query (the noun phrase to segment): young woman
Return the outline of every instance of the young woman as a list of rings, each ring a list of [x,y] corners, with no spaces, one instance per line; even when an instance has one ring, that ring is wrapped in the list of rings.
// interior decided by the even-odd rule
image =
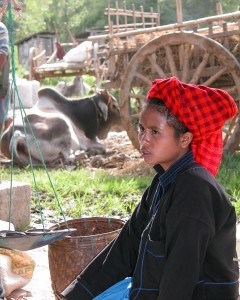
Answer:
[[[102,299],[191,300],[209,299],[222,300],[238,299],[238,266],[236,260],[236,220],[234,208],[214,178],[220,164],[222,152],[222,135],[221,128],[225,122],[237,113],[237,107],[233,100],[226,92],[208,87],[185,84],[174,78],[155,80],[148,94],[146,103],[140,115],[139,130],[139,140],[142,156],[146,163],[153,165],[157,173],[151,184],[145,192],[139,204],[117,238],[113,241],[96,257],[62,294],[65,299],[73,300]]]

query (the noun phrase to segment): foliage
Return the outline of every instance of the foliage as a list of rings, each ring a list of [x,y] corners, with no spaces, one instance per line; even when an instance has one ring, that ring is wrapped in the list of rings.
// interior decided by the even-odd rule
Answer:
[[[41,81],[41,87],[46,87],[46,86],[50,87],[55,88],[56,86],[61,80],[67,82],[72,82],[75,77],[74,76],[70,76],[68,77],[54,77],[46,78]],[[91,89],[89,93],[94,93],[94,87],[96,83],[96,77],[88,75],[82,75],[83,81],[91,87]]]
[[[183,21],[193,20],[206,17],[215,15],[217,14],[216,10],[216,6],[219,1],[215,0],[204,0],[200,1],[196,0],[182,0],[182,9]],[[159,0],[160,4],[161,18],[161,25],[163,25],[177,22],[176,5],[176,0]],[[229,1],[221,1],[222,5],[223,13],[227,13],[237,11],[239,6],[239,0],[231,0]]]
[[[52,210],[59,213],[58,200],[66,216],[70,217],[91,216],[95,215],[100,216],[119,216],[123,218],[127,217],[133,210],[136,205],[139,201],[144,190],[148,186],[150,179],[146,177],[136,178],[113,176],[100,170],[94,171],[89,171],[82,169],[72,170],[70,171],[63,169],[52,170],[48,171],[52,181],[50,181],[44,169],[34,169],[34,179],[30,168],[20,169],[14,168],[13,177],[15,181],[26,182],[32,185],[32,209],[39,209],[39,201],[43,208]],[[2,169],[2,179],[9,180],[9,171],[6,167]],[[35,181],[38,187],[33,186]],[[54,194],[58,195],[55,198]]]
[[[221,184],[228,195],[230,199],[234,205],[235,206],[238,217],[239,220],[240,218],[240,179],[239,181],[240,175],[240,153],[238,152],[237,152],[233,154],[224,154],[222,164],[220,168],[218,175],[217,173],[217,178],[220,183]]]
[[[107,25],[107,17],[104,13],[109,1],[111,8],[116,7],[116,0],[110,0],[98,1],[90,0],[67,1],[51,0],[40,1],[30,0],[23,0],[24,8],[22,17],[20,18],[14,14],[15,41],[17,41],[34,33],[48,31],[54,32],[55,28],[54,24],[56,24],[57,31],[60,36],[60,40],[66,42],[70,40],[65,23],[67,24],[71,31],[74,34],[86,31],[90,29],[104,29],[104,26]],[[126,5],[127,9],[132,9],[132,3],[134,3],[136,10],[140,10],[140,6],[143,6],[145,11],[150,11],[151,6],[156,13],[159,5],[161,14],[161,25],[175,23],[177,19],[176,14],[176,0],[134,0],[136,1],[127,0]],[[216,14],[216,6],[217,0],[204,0],[200,1],[196,0],[182,0],[183,19],[184,21],[192,19],[201,18]],[[222,2],[223,12],[226,13],[238,10],[239,4],[239,0],[223,0]],[[119,8],[123,8],[122,1],[119,1]]]

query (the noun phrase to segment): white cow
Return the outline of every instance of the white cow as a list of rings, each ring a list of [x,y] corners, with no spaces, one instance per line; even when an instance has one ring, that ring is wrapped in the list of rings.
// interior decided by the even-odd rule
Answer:
[[[23,119],[19,115],[3,134],[1,142],[1,151],[7,158],[11,158],[11,154],[13,153],[14,162],[20,166],[24,166],[30,164],[30,156],[33,164],[39,165],[42,159],[47,164],[55,163],[53,162],[61,157],[66,163],[74,161],[75,157],[74,153],[78,150],[83,150],[90,155],[100,154],[105,152],[105,146],[97,141],[97,137],[104,140],[110,130],[121,131],[122,129],[118,105],[114,98],[107,91],[99,91],[99,93],[88,98],[70,101],[53,89],[47,88],[39,90],[39,100],[32,109],[26,110],[26,114]]]

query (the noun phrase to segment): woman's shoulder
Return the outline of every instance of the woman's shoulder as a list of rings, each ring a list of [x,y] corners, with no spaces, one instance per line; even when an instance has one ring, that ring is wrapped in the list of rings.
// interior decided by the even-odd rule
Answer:
[[[177,177],[177,181],[183,181],[187,180],[189,182],[193,182],[191,183],[197,182],[195,183],[201,182],[202,185],[204,181],[207,184],[217,185],[217,182],[214,176],[205,168],[201,165],[197,163],[193,163],[179,173]]]
[[[220,205],[232,206],[224,190],[211,173],[205,168],[199,164],[195,163],[191,166],[190,166],[180,174],[176,179],[174,191],[175,195],[179,193],[183,195],[188,195],[188,198],[192,196],[196,199],[205,199],[205,202],[212,203],[212,204],[216,202]]]

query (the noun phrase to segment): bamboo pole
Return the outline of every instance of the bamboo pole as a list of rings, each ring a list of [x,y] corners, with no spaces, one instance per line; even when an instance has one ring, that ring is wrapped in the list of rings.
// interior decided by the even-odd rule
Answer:
[[[117,32],[119,31],[118,27],[119,29],[119,16],[118,5],[118,1],[116,1],[116,20]]]
[[[218,15],[222,15],[223,13],[222,6],[220,2],[216,4],[216,10]]]
[[[110,9],[110,0],[108,0],[108,8],[107,12],[108,20],[108,26],[110,30],[111,22]]]
[[[222,5],[220,2],[216,4],[216,7],[217,15],[222,15],[223,14]],[[223,23],[223,21],[221,21],[220,20],[219,25],[222,25]]]
[[[154,20],[153,15],[151,18],[151,22],[153,25],[151,26],[154,26]],[[153,7],[151,7],[150,10],[151,14],[153,14]],[[156,23],[157,25],[157,22]]]
[[[110,15],[111,15],[115,16],[118,9],[118,12],[121,15],[125,15],[125,14],[129,17],[133,16],[132,15],[132,10],[128,10],[128,9],[125,10],[120,8],[116,9],[117,8],[109,8],[108,10]],[[153,14],[150,12],[144,12],[144,17],[147,18],[152,18],[150,17],[154,16],[154,18],[158,18],[158,13],[153,13]],[[141,18],[142,14],[142,12],[140,11],[136,11],[135,9],[135,16]],[[132,6],[132,7],[134,6],[135,7],[134,3]],[[107,14],[106,11],[105,14]]]
[[[141,16],[142,20],[143,28],[145,28],[145,22],[144,13],[143,6],[140,6],[141,12]]]
[[[132,4],[132,12],[133,16],[134,30],[136,30],[136,15],[135,6],[136,5]]]
[[[161,16],[160,12],[160,8],[159,4],[157,8],[158,12],[157,25],[158,26],[160,26],[161,22]]]
[[[125,31],[129,30],[128,29],[128,25],[126,11],[126,1],[123,2],[124,6],[124,13],[125,11],[124,17],[125,27]]]
[[[182,9],[182,0],[176,0],[176,5],[177,17],[177,21],[178,23],[182,23],[183,22]]]

